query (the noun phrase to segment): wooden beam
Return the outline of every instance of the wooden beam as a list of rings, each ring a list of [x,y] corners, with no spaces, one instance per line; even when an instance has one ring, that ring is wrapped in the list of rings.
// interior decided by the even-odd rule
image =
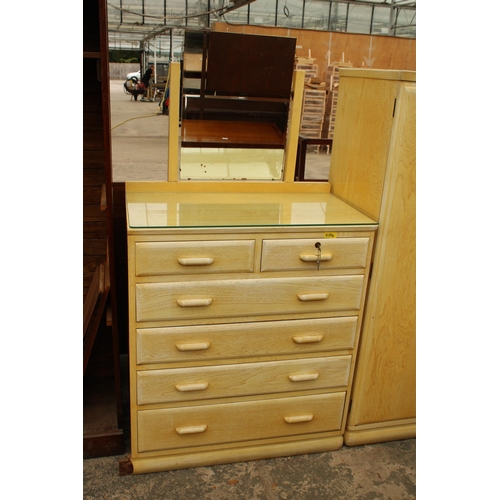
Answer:
[[[298,146],[298,142],[300,126],[304,87],[305,71],[301,70],[295,70],[292,84],[293,98],[291,104],[285,149],[283,182],[287,183],[294,183]]]
[[[102,184],[101,196],[100,205],[100,209],[101,211],[105,211],[107,207],[106,194],[106,184]]]
[[[180,90],[180,62],[172,62],[169,69],[170,73],[169,115],[168,134],[168,182],[177,182],[179,175],[179,130]]]
[[[93,313],[100,294],[104,291],[104,266],[105,265],[101,264],[96,267],[93,278],[86,296],[83,308],[83,335],[85,336]]]

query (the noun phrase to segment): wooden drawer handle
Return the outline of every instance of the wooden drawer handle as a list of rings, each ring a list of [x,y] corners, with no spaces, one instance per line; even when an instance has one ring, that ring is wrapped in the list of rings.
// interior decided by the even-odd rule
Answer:
[[[301,301],[320,301],[325,300],[329,298],[329,293],[325,292],[326,293],[320,293],[300,294],[298,295],[298,299]]]
[[[178,258],[179,265],[180,264],[184,266],[197,266],[210,265],[214,262],[214,258]]]
[[[314,343],[318,343],[322,341],[324,337],[324,336],[320,334],[318,335],[298,336],[294,336],[293,339],[294,342],[300,344]]]
[[[208,306],[212,303],[212,299],[210,298],[203,298],[199,299],[179,299],[177,300],[177,304],[181,307],[204,307]]]
[[[289,375],[288,377],[291,381],[296,382],[306,381],[315,380],[320,376],[317,372],[315,373],[301,374]]]
[[[202,342],[202,343],[180,344],[176,344],[176,348],[180,351],[192,351],[205,350],[209,348],[211,344],[209,343],[211,342]]]
[[[192,383],[188,384],[180,384],[176,385],[176,389],[181,392],[183,392],[198,391],[207,389],[209,384],[207,383]]]
[[[181,435],[187,434],[191,434],[202,433],[206,431],[207,427],[207,425],[203,424],[205,425],[183,427],[177,428],[176,427],[176,432]]]
[[[312,421],[314,415],[310,414],[305,414],[307,415],[302,415],[294,416],[284,417],[284,420],[288,423],[292,423],[290,424],[305,422]]]
[[[300,259],[305,262],[317,262],[318,260],[318,255],[312,254],[300,254]],[[332,254],[324,254],[322,253],[319,258],[320,262],[328,261],[332,260]]]

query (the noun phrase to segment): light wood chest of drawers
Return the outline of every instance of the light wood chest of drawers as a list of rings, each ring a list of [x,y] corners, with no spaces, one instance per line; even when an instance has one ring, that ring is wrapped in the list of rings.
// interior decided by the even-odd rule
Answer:
[[[186,222],[182,208],[193,210],[188,196],[166,194],[148,197],[141,212],[138,194],[128,195],[130,331],[131,467],[138,473],[339,449],[342,445],[376,223],[329,195],[314,202],[317,206],[311,211],[311,201],[302,197],[272,196],[273,211],[257,196],[239,195],[237,204],[230,195],[198,199],[197,211],[212,213],[212,225],[194,216]],[[238,202],[245,206],[235,212]]]

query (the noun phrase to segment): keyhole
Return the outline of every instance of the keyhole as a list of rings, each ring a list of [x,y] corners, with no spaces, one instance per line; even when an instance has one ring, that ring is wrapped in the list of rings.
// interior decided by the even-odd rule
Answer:
[[[314,247],[318,249],[317,262],[317,269],[319,272],[321,257],[321,244],[320,242],[316,242]]]

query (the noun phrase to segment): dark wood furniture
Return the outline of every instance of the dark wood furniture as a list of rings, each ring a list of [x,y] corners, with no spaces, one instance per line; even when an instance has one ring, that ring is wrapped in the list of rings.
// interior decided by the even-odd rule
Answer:
[[[109,82],[106,2],[102,0],[85,0],[83,6],[83,255],[83,457],[87,458],[124,453],[120,375],[120,365],[115,278],[113,228],[111,154],[110,137]]]
[[[295,38],[215,32],[189,32],[185,33],[185,48],[182,79],[183,83],[181,109],[182,124],[181,129],[181,147],[208,147],[266,148],[285,149],[286,133],[291,95],[295,50]],[[202,130],[203,135],[196,136],[198,130]],[[193,124],[192,120],[205,123]],[[216,122],[226,122],[225,126]]]
[[[181,132],[181,142],[184,147],[221,147],[222,144],[227,147],[246,148],[266,148],[279,149],[284,148],[284,134],[275,124],[262,122],[252,122],[205,120],[184,120]]]

